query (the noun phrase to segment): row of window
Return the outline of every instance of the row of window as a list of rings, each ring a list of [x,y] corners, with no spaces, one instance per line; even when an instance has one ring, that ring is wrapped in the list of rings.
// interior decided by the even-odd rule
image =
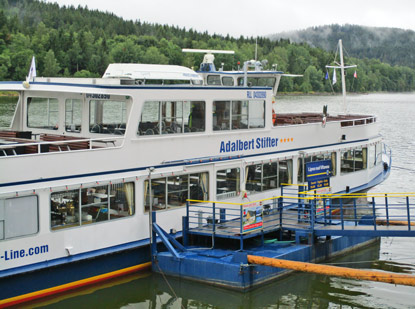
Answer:
[[[148,101],[144,105],[138,130],[138,135],[155,135],[197,132],[205,131],[206,106],[204,101]],[[263,128],[265,125],[265,101],[258,101],[254,100],[248,101],[232,101],[214,101],[213,104],[212,116],[213,120],[212,125],[214,131],[223,130],[232,130],[256,128]]]
[[[217,74],[213,75],[208,75],[206,80],[208,85],[218,85],[231,86],[235,86],[235,82],[233,77],[227,76],[221,76]],[[247,85],[251,86],[274,87],[276,82],[276,78],[274,77],[248,77],[247,81]],[[244,77],[238,77],[236,81],[237,85],[239,86],[243,86],[244,84]]]
[[[68,190],[61,192],[55,192],[51,194],[51,226],[52,230],[89,224],[97,222],[111,220],[125,217],[133,215],[135,211],[134,183],[132,182],[103,185],[99,185],[91,187]]]
[[[341,155],[340,171],[342,174],[355,172],[367,169],[369,164],[369,168],[372,168],[376,165],[382,162],[381,154],[382,152],[382,143],[377,143],[374,145],[369,145],[369,159],[368,156],[368,147],[359,147],[341,151],[340,155]],[[327,160],[331,161],[331,176],[336,176],[337,167],[336,152],[321,154],[298,158],[298,182],[301,183],[306,181],[304,173],[303,173],[306,163]]]
[[[89,103],[89,130],[91,133],[112,134],[123,135],[125,131],[127,115],[126,114],[126,101],[102,100],[91,100]],[[59,101],[54,98],[49,98],[29,97],[27,100],[27,126],[30,128],[35,128],[59,130]],[[66,99],[65,104],[65,131],[78,133],[81,132],[82,122],[82,100],[78,99]]]
[[[204,101],[147,101],[144,105],[138,130],[138,135],[152,135],[173,134],[193,132],[204,132],[206,127],[206,105]],[[263,128],[265,124],[265,101],[261,100],[239,101],[232,101],[217,101],[213,102],[212,126],[214,131],[223,130],[232,130],[256,128]],[[126,101],[108,100],[89,100],[89,133],[124,135],[127,121]],[[29,97],[27,101],[27,126],[31,128],[55,130],[59,130],[59,99],[51,98]],[[80,133],[82,126],[82,109],[83,101],[79,99],[65,99],[65,131],[70,132]]]

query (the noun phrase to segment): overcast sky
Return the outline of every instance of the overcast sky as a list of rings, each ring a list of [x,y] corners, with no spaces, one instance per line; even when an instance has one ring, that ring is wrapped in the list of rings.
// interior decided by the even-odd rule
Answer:
[[[194,29],[201,32],[207,31],[211,34],[231,35],[235,37],[244,36],[261,36],[286,31],[304,29],[308,27],[338,23],[339,24],[351,24],[382,27],[394,27],[415,30],[415,0],[346,0],[342,1],[330,0],[213,0],[207,1],[191,0],[47,0],[45,2],[56,2],[61,5],[88,6],[88,8],[111,12],[127,20],[137,20],[153,23],[165,24]]]

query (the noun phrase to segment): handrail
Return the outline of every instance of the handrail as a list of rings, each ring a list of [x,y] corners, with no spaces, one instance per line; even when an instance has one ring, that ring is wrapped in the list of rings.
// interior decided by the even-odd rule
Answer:
[[[379,193],[375,194],[343,194],[336,196],[323,197],[316,195],[306,197],[296,196],[297,201],[292,201],[293,197],[281,196],[263,200],[274,200],[273,205],[256,202],[249,202],[249,208],[244,208],[248,203],[206,202],[204,205],[192,205],[189,199],[187,203],[187,209],[189,228],[192,232],[200,232],[217,237],[235,237],[241,239],[241,249],[245,234],[263,230],[291,229],[296,230],[307,230],[311,232],[317,231],[322,235],[336,235],[340,233],[357,235],[359,231],[371,231],[377,235],[396,235],[397,231],[402,236],[413,236],[415,229],[410,227],[415,225],[415,202],[409,198],[414,197],[415,193],[408,194]],[[261,226],[258,230],[247,228],[245,224],[248,220],[248,210],[253,212],[251,216],[260,216]],[[388,229],[381,228],[380,225],[387,225]],[[352,200],[347,203],[344,198]],[[331,229],[324,229],[329,225]],[[366,200],[359,199],[364,196]],[[201,201],[191,200],[197,203]]]
[[[124,140],[125,137],[112,136],[110,137],[91,138],[71,139],[67,139],[48,141],[41,140],[39,141],[27,140],[27,141],[21,138],[0,137],[0,138],[10,142],[10,143],[2,145],[0,143],[0,151],[5,150],[15,149],[18,147],[24,147],[35,146],[36,150],[33,148],[31,153],[18,154],[15,152],[12,154],[8,154],[4,156],[0,156],[0,159],[3,158],[18,156],[23,155],[37,155],[51,152],[55,153],[60,151],[44,151],[42,146],[48,145],[51,146],[68,146],[63,150],[66,152],[78,151],[83,150],[93,150],[93,143],[100,143],[105,144],[103,148],[115,148],[117,140]],[[78,149],[71,149],[70,145],[74,145],[78,143],[84,143],[88,146]]]

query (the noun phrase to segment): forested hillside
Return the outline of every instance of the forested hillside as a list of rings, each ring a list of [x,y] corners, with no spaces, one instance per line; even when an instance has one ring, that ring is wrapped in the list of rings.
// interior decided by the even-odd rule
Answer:
[[[359,58],[374,58],[393,65],[401,65],[415,68],[415,32],[411,30],[405,30],[396,28],[370,27],[355,25],[341,25],[336,24],[309,28],[303,30],[275,34],[270,36],[271,39],[289,39],[293,42],[300,43],[306,43],[312,46],[320,47],[328,51],[333,51],[339,38],[341,38],[350,55]]]
[[[218,68],[223,61],[226,69],[237,69],[237,63],[252,59],[255,55],[255,38],[221,36],[197,32],[193,30],[148,23],[140,20],[140,13],[137,9],[137,21],[126,21],[110,13],[101,12],[83,7],[61,7],[57,4],[46,3],[33,0],[1,0],[0,5],[0,80],[23,80],[27,74],[32,56],[36,57],[38,76],[101,76],[110,62],[175,64],[198,68],[203,56],[202,54],[183,54],[181,48],[215,49],[234,50],[236,55],[218,55],[215,61]],[[305,44],[292,43],[288,40],[282,39],[275,41],[261,36],[258,40],[258,60],[267,59],[270,66],[276,63],[281,71],[294,74],[304,74],[303,78],[282,78],[280,90],[285,92],[300,91],[305,93],[312,92],[332,91],[332,81],[325,79],[327,65],[334,61],[334,53]],[[346,58],[346,63],[357,64],[357,78],[353,78],[353,71],[347,74],[349,91],[363,92],[374,91],[415,91],[415,70],[401,66],[392,66],[373,59]],[[341,85],[337,82],[333,88],[337,92],[341,91]],[[331,44],[335,47],[338,36]],[[340,80],[339,72],[336,80]]]

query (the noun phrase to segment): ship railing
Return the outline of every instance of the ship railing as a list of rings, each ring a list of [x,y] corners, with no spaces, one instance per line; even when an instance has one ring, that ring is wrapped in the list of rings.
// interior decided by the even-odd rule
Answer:
[[[327,235],[362,235],[363,232],[375,236],[415,236],[415,193],[384,193],[362,194],[353,193],[343,194],[316,194],[303,192],[297,196],[291,195],[279,196],[247,203],[235,203],[212,201],[188,200],[186,209],[187,213],[187,221],[184,229],[186,233],[211,236],[214,241],[214,237],[240,239],[242,249],[244,239],[258,236],[267,232],[281,230],[301,231],[320,236]]]
[[[0,137],[0,159],[12,156],[29,155],[38,155],[48,153],[94,150],[106,148],[114,148],[121,147],[125,138],[123,137],[113,136],[115,137],[93,138],[84,138],[45,140],[34,141],[29,139],[4,137]]]
[[[319,231],[317,234],[322,235],[346,235],[365,231],[380,236],[398,235],[403,236],[411,236],[413,231],[415,231],[415,193],[374,193],[370,194],[362,193],[352,193],[348,194],[310,194],[304,198],[304,203],[299,203],[297,208],[291,207],[290,212],[296,211],[298,218],[296,225],[294,215],[284,211],[282,215],[283,228],[288,229],[307,229],[314,232]]]
[[[346,117],[349,119],[340,120],[340,126],[343,127],[358,126],[362,125],[366,125],[371,124],[376,122],[376,117],[374,116],[369,116],[367,117],[355,116],[360,118],[352,119],[353,115],[351,115]]]

